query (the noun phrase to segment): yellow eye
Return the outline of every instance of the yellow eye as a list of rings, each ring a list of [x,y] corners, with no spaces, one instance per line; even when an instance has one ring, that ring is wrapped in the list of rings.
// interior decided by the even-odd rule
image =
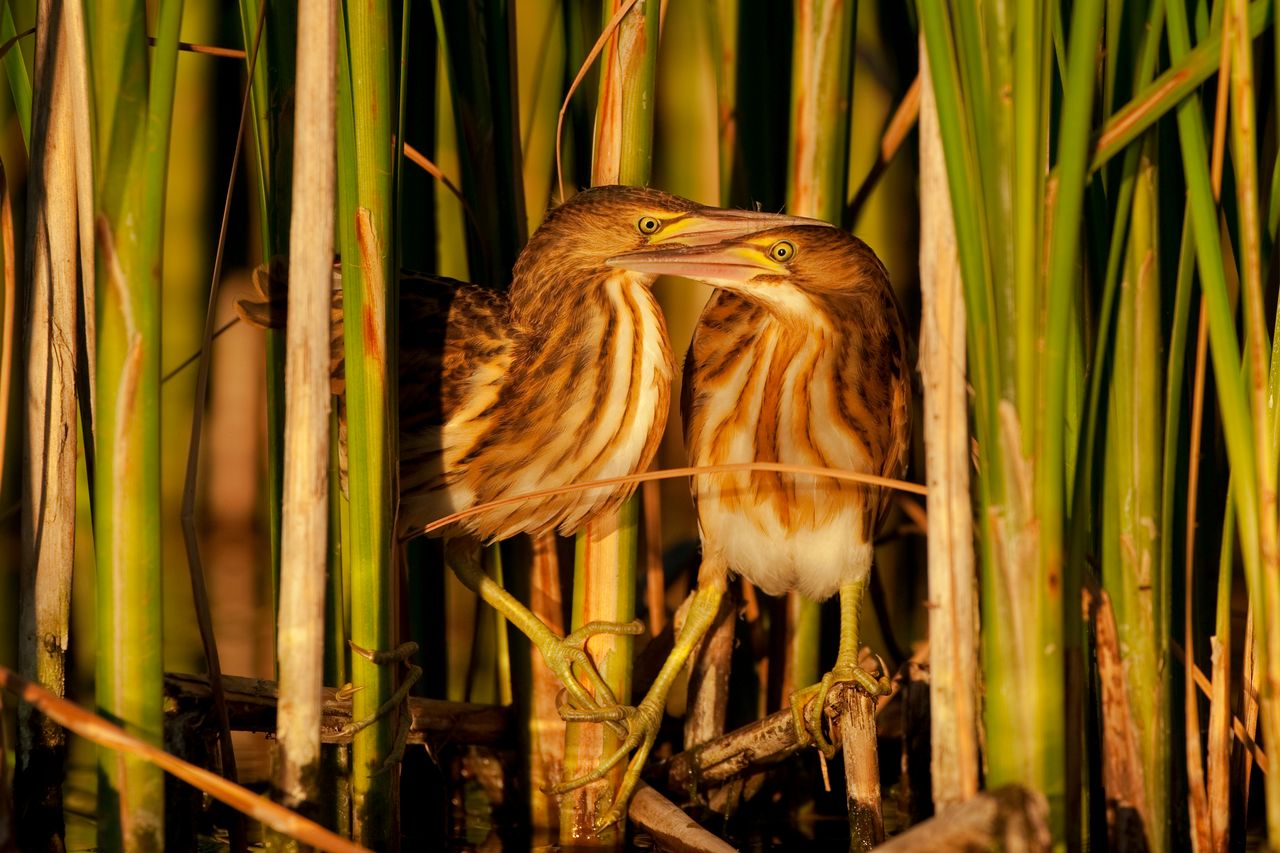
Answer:
[[[776,243],[769,249],[769,257],[775,261],[784,262],[792,260],[796,252],[795,246],[791,242],[783,240]]]
[[[656,218],[652,216],[642,216],[637,222],[637,227],[640,233],[648,235],[656,233],[661,228],[661,222]]]

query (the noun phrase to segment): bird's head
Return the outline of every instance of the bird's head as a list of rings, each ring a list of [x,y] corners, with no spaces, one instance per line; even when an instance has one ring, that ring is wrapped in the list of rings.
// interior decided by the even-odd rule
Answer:
[[[861,295],[883,296],[887,291],[891,296],[886,270],[867,244],[840,229],[823,225],[781,223],[776,227],[757,231],[744,237],[727,239],[713,245],[649,248],[610,257],[608,264],[615,268],[655,275],[671,275],[700,281],[738,294],[784,316],[798,313],[809,316],[815,303]]]
[[[651,282],[657,275],[608,263],[613,258],[647,250],[715,245],[783,224],[826,226],[816,220],[704,206],[672,194],[649,188],[621,186],[606,186],[584,190],[551,211],[533,235],[516,263],[512,293],[514,299],[519,291],[564,295],[565,288],[575,289],[618,273],[618,269],[628,269]]]

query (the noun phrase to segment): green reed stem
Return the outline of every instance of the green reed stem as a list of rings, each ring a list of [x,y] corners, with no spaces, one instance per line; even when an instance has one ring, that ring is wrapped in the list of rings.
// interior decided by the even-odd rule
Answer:
[[[181,0],[160,4],[156,47],[149,57],[145,5],[139,0],[105,0],[87,7],[88,41],[94,72],[93,105],[96,119],[97,309],[98,416],[101,430],[95,488],[98,595],[97,705],[103,713],[154,744],[162,739],[162,627],[159,433],[161,263],[165,188]],[[136,759],[103,752],[99,764],[99,845],[107,849],[159,849],[163,839],[164,775],[159,769]]]
[[[340,191],[349,468],[351,589],[351,640],[367,650],[389,650],[395,642],[394,621],[397,604],[397,572],[393,557],[394,484],[397,433],[395,316],[398,294],[394,185],[395,63],[389,1],[356,8],[344,3],[346,62],[340,64],[340,74],[349,75],[350,106],[340,105],[340,119],[351,121],[355,132],[339,132],[339,174],[355,175],[355,197]],[[356,836],[366,846],[387,848],[397,840],[396,774],[383,768],[394,742],[397,712],[391,712],[354,736],[352,756],[352,795]],[[372,717],[393,693],[397,673],[391,665],[377,665],[359,656],[352,656],[353,719]],[[354,150],[343,145],[354,141]]]

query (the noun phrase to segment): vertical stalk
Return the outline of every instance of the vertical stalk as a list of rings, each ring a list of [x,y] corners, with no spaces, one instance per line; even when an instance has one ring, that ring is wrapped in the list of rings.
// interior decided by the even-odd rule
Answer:
[[[277,734],[280,745],[280,765],[277,780],[282,804],[297,811],[319,800],[321,690],[323,682],[328,506],[330,329],[335,187],[335,132],[334,128],[337,8],[334,0],[299,0],[292,220],[290,230],[290,279],[287,335],[284,497],[277,652],[280,688]]]
[[[340,150],[339,172],[354,173],[354,199],[343,192],[340,229],[343,267],[344,327],[349,461],[351,593],[351,642],[370,650],[388,650],[393,646],[398,574],[392,555],[396,486],[396,312],[391,309],[398,304],[394,210],[394,56],[389,1],[381,0],[370,5],[344,4],[346,59],[339,71],[349,76],[351,135],[354,150]],[[389,849],[397,840],[396,773],[383,767],[391,751],[398,713],[394,709],[354,736],[352,752],[352,801],[356,837],[367,846]],[[353,720],[361,720],[375,715],[394,691],[395,669],[352,656]]]
[[[1209,341],[1228,459],[1232,471],[1231,484],[1249,598],[1257,625],[1270,625],[1269,594],[1273,578],[1265,577],[1264,566],[1272,557],[1267,549],[1275,531],[1262,531],[1276,525],[1275,515],[1262,516],[1261,507],[1268,503],[1259,494],[1273,474],[1261,472],[1255,465],[1259,454],[1269,454],[1269,449],[1257,447],[1250,411],[1250,389],[1246,389],[1243,378],[1258,382],[1254,359],[1250,359],[1248,372],[1242,371],[1219,234],[1217,210],[1210,181],[1200,100],[1191,98],[1178,106],[1177,119],[1184,171],[1186,176],[1197,259],[1208,317]],[[1268,677],[1280,670],[1280,660],[1271,660],[1269,644],[1275,641],[1264,636],[1256,648],[1259,671],[1265,675],[1260,701],[1264,738],[1269,743],[1280,737],[1280,696]],[[1177,61],[1190,50],[1190,42],[1185,6],[1171,0],[1166,3],[1171,60]],[[1280,776],[1265,779],[1269,835],[1280,839]],[[1252,320],[1252,311],[1246,304],[1246,318]],[[1266,344],[1255,339],[1250,345]]]
[[[159,743],[162,735],[162,659],[160,503],[159,431],[161,259],[167,165],[181,0],[161,3],[153,71],[149,67],[145,4],[139,0],[105,0],[88,6],[89,50],[93,65],[96,154],[98,416],[101,427],[97,460],[95,537],[98,566],[98,630],[97,703],[101,712],[152,743]],[[105,848],[158,849],[163,839],[164,776],[159,769],[136,758],[103,751],[99,761],[99,840]]]
[[[266,0],[239,0],[241,28],[247,56],[254,58],[250,97],[254,129],[261,249],[267,264],[277,263],[287,250],[290,215],[290,177],[292,173],[292,111],[288,106],[293,95],[296,21],[296,5],[289,2],[270,2]],[[278,594],[280,558],[283,475],[284,390],[284,342],[282,332],[267,331],[267,491],[273,592]],[[255,53],[259,23],[264,29]]]
[[[35,114],[36,130],[29,168],[26,264],[30,277],[27,294],[26,415],[23,452],[22,566],[20,579],[19,658],[21,675],[61,696],[65,689],[76,510],[76,479],[77,249],[76,175],[71,80],[66,18],[51,0],[43,0],[37,13]],[[24,703],[19,706],[19,739],[15,777],[16,811],[22,815],[18,838],[25,849],[54,849],[63,847],[62,781],[65,774],[66,738],[63,729]],[[6,232],[4,259],[8,271],[13,269],[12,225],[6,184],[3,198]],[[5,301],[6,338],[12,338],[12,301]],[[9,406],[6,393],[0,405]]]
[[[854,39],[856,34],[857,0],[798,0],[794,7],[794,19],[790,107],[790,135],[787,164],[787,211],[792,215],[813,217],[835,223],[841,222],[847,184],[849,115],[852,97]],[[784,680],[786,692],[815,683],[820,678],[819,643],[820,606],[792,591],[788,598],[788,644]]]
[[[921,371],[924,382],[924,436],[928,482],[929,632],[932,650],[930,662],[931,781],[935,808],[941,811],[976,794],[979,772],[977,725],[977,607],[972,544],[973,538],[969,476],[970,459],[964,341],[965,314],[956,253],[955,235],[928,57],[921,42],[920,170],[921,226],[920,262],[922,303]]]
[[[1280,633],[1274,623],[1280,611],[1280,519],[1277,496],[1277,450],[1269,420],[1276,401],[1268,398],[1269,370],[1268,338],[1263,305],[1262,232],[1258,170],[1252,44],[1246,28],[1247,6],[1242,0],[1231,0],[1226,8],[1232,40],[1231,93],[1232,163],[1236,181],[1242,287],[1246,373],[1253,420],[1256,470],[1235,472],[1240,479],[1253,474],[1257,479],[1261,589],[1250,589],[1255,611],[1267,617],[1258,623],[1268,627],[1261,633],[1262,719],[1265,740],[1272,744],[1280,735]],[[1268,780],[1265,789],[1268,834],[1273,844],[1280,840],[1280,780]]]
[[[622,20],[603,52],[595,126],[592,185],[649,183],[653,130],[653,103],[659,28],[659,0],[640,0]],[[573,629],[593,621],[627,622],[634,619],[638,556],[638,499],[631,497],[616,514],[591,521],[577,537],[575,557]],[[625,770],[624,762],[600,782],[575,790],[562,799],[560,836],[563,843],[583,843],[592,839],[595,818],[612,804],[607,801],[617,787]],[[604,634],[591,638],[586,646],[599,671],[621,704],[630,698],[633,637]],[[568,778],[588,771],[618,747],[617,737],[605,726],[570,726],[566,738],[565,774]],[[621,845],[624,829],[621,821],[596,837],[592,842],[609,846]],[[622,0],[605,0],[603,18],[609,20],[620,6]]]
[[[1169,755],[1168,692],[1164,675],[1168,647],[1161,629],[1162,603],[1167,592],[1159,578],[1161,524],[1160,495],[1162,424],[1144,412],[1162,409],[1161,323],[1157,239],[1159,230],[1153,138],[1145,140],[1137,167],[1129,214],[1130,230],[1118,301],[1106,440],[1101,521],[1103,581],[1111,599],[1119,641],[1125,652],[1125,679],[1140,764],[1142,797],[1127,804],[1139,810],[1151,849],[1165,849]],[[1131,401],[1144,400],[1141,410]]]

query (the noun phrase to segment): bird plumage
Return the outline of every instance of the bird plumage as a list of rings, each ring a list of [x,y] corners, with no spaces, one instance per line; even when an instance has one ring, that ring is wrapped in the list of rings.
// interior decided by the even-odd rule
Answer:
[[[897,478],[904,469],[909,440],[910,384],[902,316],[882,265],[860,240],[837,230],[812,228],[790,234],[802,245],[797,261],[814,267],[803,283],[774,284],[775,293],[760,295],[718,289],[701,314],[685,364],[682,410],[687,450],[692,466],[757,461],[829,467]],[[872,539],[888,505],[889,490],[811,475],[764,472],[702,475],[692,480],[704,550],[772,595],[795,589],[810,598],[823,600],[870,569]],[[779,234],[761,234],[762,242]]]

